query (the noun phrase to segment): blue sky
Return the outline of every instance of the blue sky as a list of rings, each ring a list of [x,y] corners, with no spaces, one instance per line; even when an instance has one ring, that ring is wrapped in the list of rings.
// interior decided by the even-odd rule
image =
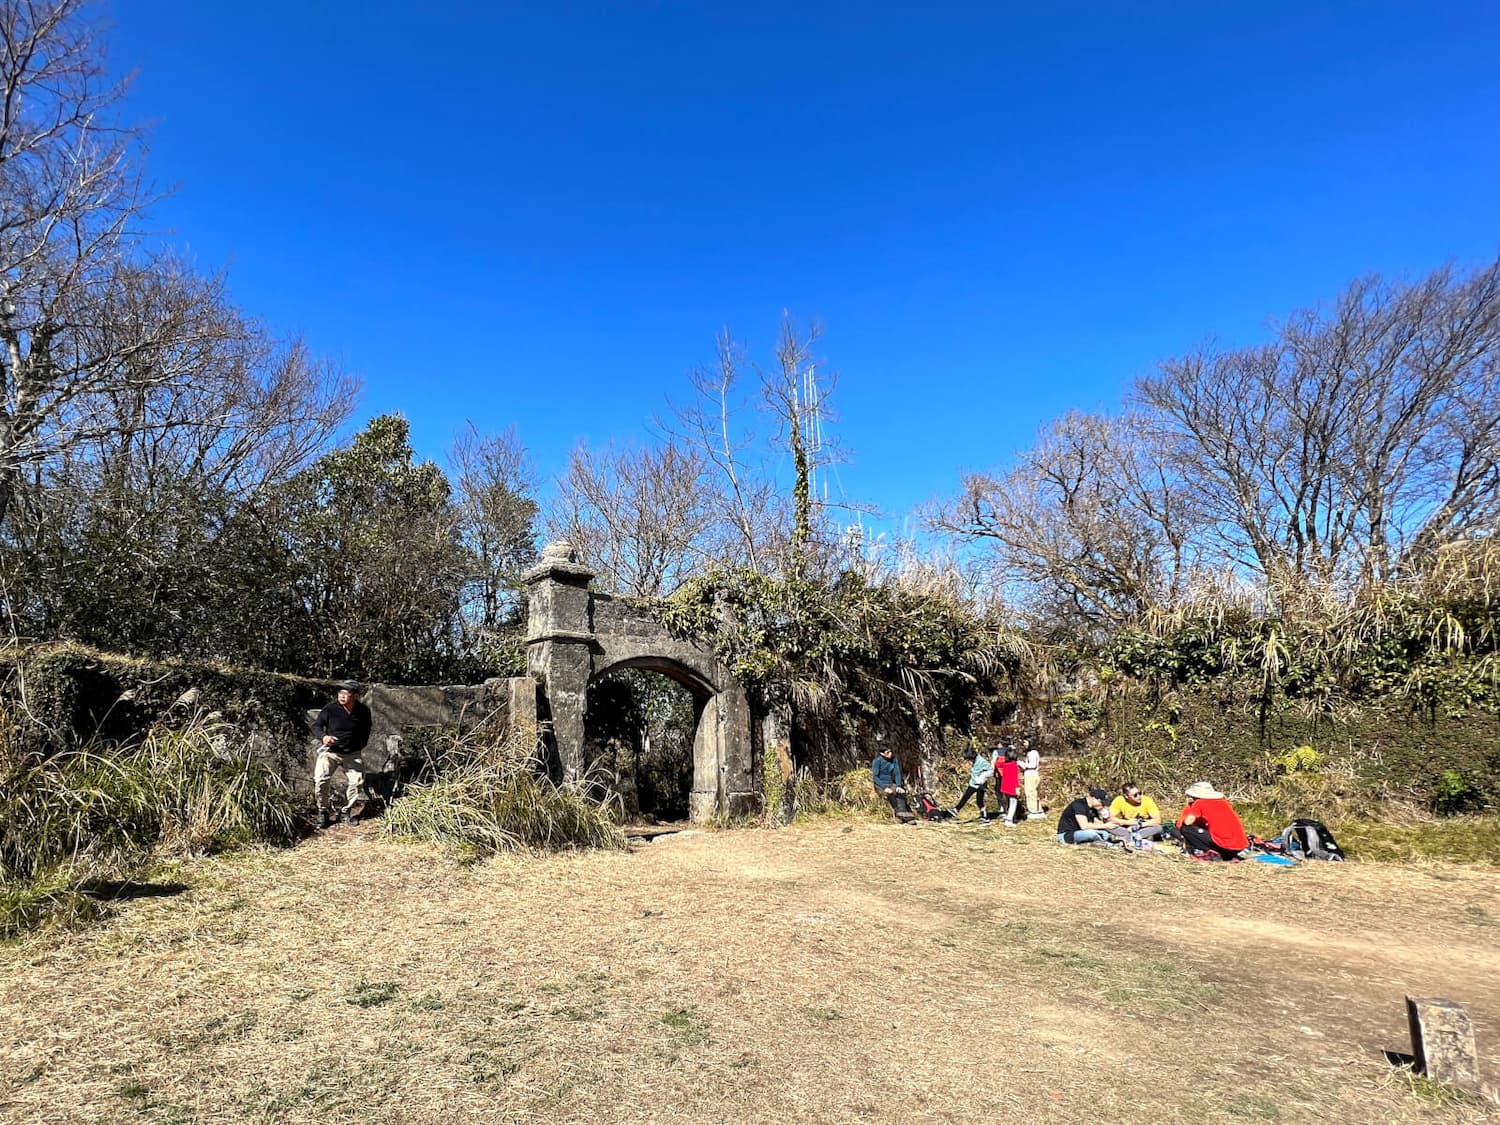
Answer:
[[[488,432],[515,425],[545,477],[558,473],[573,442],[645,439],[646,422],[710,355],[722,324],[766,357],[782,310],[828,325],[821,352],[839,376],[836,433],[853,455],[839,473],[845,491],[897,515],[955,487],[961,469],[1001,466],[1047,421],[1070,407],[1111,406],[1154,361],[1205,341],[1253,342],[1272,318],[1326,298],[1363,272],[1416,275],[1450,260],[1473,265],[1500,251],[1500,9],[1490,0],[1442,3],[1254,2],[968,4],[579,2],[552,3],[113,0],[111,63],[138,70],[129,108],[154,127],[148,172],[176,190],[157,215],[205,270],[227,265],[236,299],[278,331],[299,333],[364,381],[359,417],[402,411],[422,452],[438,456],[466,418]]]

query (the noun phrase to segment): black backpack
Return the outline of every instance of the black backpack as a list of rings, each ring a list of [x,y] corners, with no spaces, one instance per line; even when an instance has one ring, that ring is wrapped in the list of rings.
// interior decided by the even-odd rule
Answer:
[[[1345,861],[1345,854],[1327,827],[1319,821],[1308,819],[1297,819],[1281,833],[1283,853],[1302,859],[1329,861]]]
[[[921,793],[914,795],[915,812],[919,816],[930,821],[939,821],[952,819],[953,815],[950,811],[941,807],[931,794]]]

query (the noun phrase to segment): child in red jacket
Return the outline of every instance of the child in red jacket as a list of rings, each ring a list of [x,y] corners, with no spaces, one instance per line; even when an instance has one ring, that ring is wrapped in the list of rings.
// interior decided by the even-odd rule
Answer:
[[[1003,805],[1005,825],[1014,827],[1022,785],[1021,773],[1017,751],[1012,747],[1006,749],[1004,759],[998,767],[1000,803]]]

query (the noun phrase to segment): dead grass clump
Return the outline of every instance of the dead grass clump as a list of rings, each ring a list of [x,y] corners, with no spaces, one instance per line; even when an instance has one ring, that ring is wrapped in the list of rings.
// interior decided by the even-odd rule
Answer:
[[[132,873],[156,850],[181,853],[207,852],[255,840],[286,844],[295,837],[297,820],[290,792],[275,772],[231,746],[227,728],[197,715],[181,727],[154,726],[139,745],[119,747],[91,744],[44,758],[20,756],[8,739],[0,753],[0,874],[9,879],[29,879],[52,866],[88,864],[92,873]]]
[[[1441,861],[1500,866],[1500,816],[1426,819],[1409,823],[1392,823],[1384,820],[1356,819],[1338,821],[1331,825],[1340,844],[1348,854],[1358,859],[1394,863],[1411,863]]]
[[[78,888],[74,874],[64,870],[46,874],[27,882],[0,883],[0,940],[12,940],[31,932],[53,929],[78,929],[101,918],[109,911],[97,897]]]
[[[546,777],[535,739],[524,732],[503,737],[481,725],[472,731],[442,736],[453,743],[444,749],[444,767],[432,780],[412,786],[390,806],[383,821],[385,833],[435,844],[465,863],[509,850],[558,851],[572,848],[624,848],[617,797],[593,800],[588,793],[606,789],[590,780],[578,785],[555,784]]]
[[[825,817],[853,816],[857,817],[889,815],[889,805],[874,791],[869,768],[855,768],[821,782],[804,768],[798,771],[794,779],[796,816],[800,821]]]
[[[20,750],[7,720],[0,715],[0,933],[12,935],[42,926],[82,923],[97,917],[106,909],[85,891],[86,880],[138,877],[159,855],[217,851],[255,841],[288,843],[296,836],[297,820],[291,795],[278,774],[231,745],[229,728],[197,715],[179,727],[153,726],[138,745],[114,746],[93,743],[46,757]]]

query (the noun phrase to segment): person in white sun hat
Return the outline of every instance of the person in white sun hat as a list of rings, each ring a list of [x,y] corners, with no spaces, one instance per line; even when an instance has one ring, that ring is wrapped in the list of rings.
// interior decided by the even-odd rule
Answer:
[[[1240,818],[1222,792],[1206,781],[1199,781],[1189,786],[1184,793],[1190,801],[1177,820],[1177,826],[1190,852],[1223,859],[1235,859],[1250,845]]]

